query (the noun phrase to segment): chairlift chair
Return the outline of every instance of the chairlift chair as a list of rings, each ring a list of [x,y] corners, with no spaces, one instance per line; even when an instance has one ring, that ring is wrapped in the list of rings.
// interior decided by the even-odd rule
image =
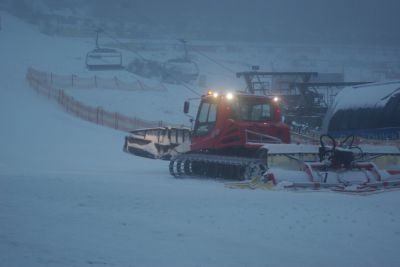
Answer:
[[[98,43],[99,35],[104,30],[100,29],[96,29],[96,37],[95,42],[96,48],[91,51],[87,53],[85,62],[88,69],[91,70],[96,70],[117,69],[122,69],[122,54],[118,51],[114,49],[108,48],[101,48]]]
[[[104,69],[118,69],[122,68],[122,54],[118,51],[114,49],[106,48],[97,48],[87,53],[86,58],[86,65],[89,70]]]

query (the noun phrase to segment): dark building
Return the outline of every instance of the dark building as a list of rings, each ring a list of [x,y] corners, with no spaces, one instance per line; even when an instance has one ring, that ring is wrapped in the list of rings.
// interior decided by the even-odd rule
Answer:
[[[324,120],[323,129],[324,132],[336,137],[354,134],[365,138],[382,139],[400,139],[400,81],[393,81],[391,82],[385,82],[375,83],[351,87],[347,87],[338,93],[331,107],[329,108]]]

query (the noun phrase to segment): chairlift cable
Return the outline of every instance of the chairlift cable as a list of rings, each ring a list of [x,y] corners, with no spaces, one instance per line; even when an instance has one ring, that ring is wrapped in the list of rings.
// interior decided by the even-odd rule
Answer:
[[[197,50],[192,48],[192,50],[193,50],[197,53],[206,58],[215,64],[221,67],[229,72],[236,74],[236,72],[223,64],[214,59],[207,55]]]
[[[105,35],[117,43],[121,46],[137,55],[139,57],[143,60],[146,60],[146,58],[141,55],[141,54],[127,46],[122,42],[116,38],[105,32],[103,32]],[[193,93],[198,96],[202,96],[183,81],[181,85]],[[178,81],[178,79],[169,73],[170,76],[177,81]]]
[[[116,38],[108,34],[104,31],[103,32],[104,34],[115,42],[119,44],[119,45],[132,52],[142,59],[145,60],[145,59],[141,54],[125,45],[124,43],[120,41]]]

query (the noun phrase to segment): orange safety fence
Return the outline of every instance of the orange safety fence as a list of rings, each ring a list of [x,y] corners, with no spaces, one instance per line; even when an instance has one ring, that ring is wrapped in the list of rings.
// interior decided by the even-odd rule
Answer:
[[[150,121],[138,118],[139,117],[131,117],[120,114],[117,112],[111,112],[106,110],[101,107],[93,107],[85,104],[75,99],[63,90],[57,88],[49,82],[48,74],[41,72],[39,72],[29,67],[26,74],[26,78],[31,87],[39,94],[45,96],[50,100],[57,102],[65,111],[81,119],[119,130],[127,132],[138,129],[145,128],[162,127],[165,123],[162,121]]]
[[[30,68],[29,67],[29,72],[39,81],[49,84],[54,87],[62,88],[91,89],[108,89],[113,90],[136,91],[165,91],[166,89],[162,83],[152,86],[147,85],[141,81],[137,80],[132,82],[122,81],[116,77],[110,78],[103,78],[96,75],[89,77],[81,77],[73,74],[71,75],[61,75],[57,74],[44,72]]]

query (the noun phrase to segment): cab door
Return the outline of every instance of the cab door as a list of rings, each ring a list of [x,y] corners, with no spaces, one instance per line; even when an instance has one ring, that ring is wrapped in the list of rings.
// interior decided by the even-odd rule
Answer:
[[[217,103],[213,101],[203,101],[200,105],[195,124],[192,137],[192,150],[208,149],[213,148],[215,140],[213,134],[212,134],[216,124],[217,120]]]

